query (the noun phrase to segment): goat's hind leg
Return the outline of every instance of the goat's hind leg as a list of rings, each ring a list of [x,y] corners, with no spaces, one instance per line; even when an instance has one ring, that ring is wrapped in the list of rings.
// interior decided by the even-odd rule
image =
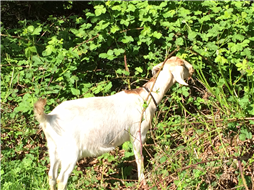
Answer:
[[[66,154],[65,155],[61,157],[61,170],[58,176],[57,181],[58,186],[58,190],[65,190],[67,189],[67,185],[68,179],[75,166],[78,159],[75,152],[66,150]]]
[[[55,190],[56,184],[56,179],[58,174],[59,166],[60,164],[58,158],[57,160],[57,155],[55,149],[51,151],[49,151],[50,163],[50,169],[48,173],[49,181],[50,190]]]

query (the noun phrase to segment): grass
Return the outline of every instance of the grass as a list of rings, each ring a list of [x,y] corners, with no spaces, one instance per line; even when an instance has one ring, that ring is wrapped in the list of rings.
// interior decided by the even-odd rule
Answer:
[[[252,138],[239,139],[243,128],[247,129],[253,134],[253,125],[248,126],[243,122],[220,122],[213,125],[208,125],[208,123],[200,123],[196,121],[188,125],[172,125],[168,122],[161,121],[158,126],[155,121],[153,127],[148,135],[147,143],[144,145],[145,165],[145,173],[148,184],[142,188],[155,189],[226,189],[235,188],[240,189],[253,188],[254,174],[253,175],[254,166],[254,146]],[[136,189],[141,188],[137,180],[137,175],[136,166],[130,143],[125,143],[123,146],[118,148],[110,153],[105,154],[98,158],[87,158],[79,161],[69,180],[68,189]],[[3,131],[2,136],[1,184],[1,189],[5,190],[26,189],[48,189],[47,178],[47,174],[49,167],[49,162],[47,152],[45,148],[45,139],[40,140],[40,144],[36,143],[29,148],[25,147],[32,142],[30,140],[25,144],[24,139],[16,139],[17,146],[8,148],[4,144],[11,138],[4,135]],[[239,128],[237,131],[227,129],[235,125]],[[238,166],[242,165],[242,169]]]

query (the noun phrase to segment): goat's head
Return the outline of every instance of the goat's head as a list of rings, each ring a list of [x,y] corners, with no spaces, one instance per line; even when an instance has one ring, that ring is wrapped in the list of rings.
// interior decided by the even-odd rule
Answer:
[[[184,60],[177,57],[171,57],[171,58],[167,60],[164,66],[163,70],[165,69],[169,71],[173,76],[176,81],[181,84],[184,85],[188,86],[188,84],[183,80],[186,79],[189,77],[191,77],[194,72],[194,70],[191,64]],[[161,63],[153,67],[152,71],[153,77],[158,72],[163,63]]]

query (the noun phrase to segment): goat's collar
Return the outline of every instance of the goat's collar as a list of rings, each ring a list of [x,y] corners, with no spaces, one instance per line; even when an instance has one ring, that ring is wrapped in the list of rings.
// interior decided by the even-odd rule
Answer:
[[[158,105],[156,101],[155,100],[154,96],[152,95],[152,91],[151,94],[150,91],[147,87],[143,86],[143,87],[149,94],[150,93],[150,96],[151,96],[154,103],[156,107],[156,112],[158,109]]]

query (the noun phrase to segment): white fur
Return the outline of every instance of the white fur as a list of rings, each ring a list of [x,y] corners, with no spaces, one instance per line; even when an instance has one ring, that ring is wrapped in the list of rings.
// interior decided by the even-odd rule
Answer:
[[[40,99],[35,105],[35,114],[45,134],[47,139],[50,158],[49,182],[51,190],[55,189],[56,179],[58,184],[58,190],[66,189],[68,178],[79,159],[86,157],[97,156],[112,150],[126,141],[129,141],[132,137],[133,143],[134,151],[138,169],[138,175],[140,181],[144,179],[143,168],[141,164],[142,160],[140,153],[139,124],[144,101],[148,94],[145,90],[141,89],[138,91],[123,91],[111,96],[103,97],[95,97],[73,100],[64,102],[59,105],[49,114],[44,114],[43,109],[44,105],[39,104]],[[159,75],[152,91],[152,94],[158,104],[170,87],[174,84],[176,80],[180,83],[186,85],[184,80],[191,75],[194,70],[189,63],[176,57],[173,57],[167,61],[163,69]],[[146,134],[150,126],[150,123],[156,109],[156,107],[150,96],[148,100],[149,104],[144,114],[141,126],[141,133],[142,143],[145,143]],[[153,79],[144,85],[150,90],[153,82]],[[155,75],[159,67],[163,64],[159,64],[152,69]],[[180,60],[186,65],[181,66],[177,65]],[[60,174],[58,176],[58,170],[61,168]]]

